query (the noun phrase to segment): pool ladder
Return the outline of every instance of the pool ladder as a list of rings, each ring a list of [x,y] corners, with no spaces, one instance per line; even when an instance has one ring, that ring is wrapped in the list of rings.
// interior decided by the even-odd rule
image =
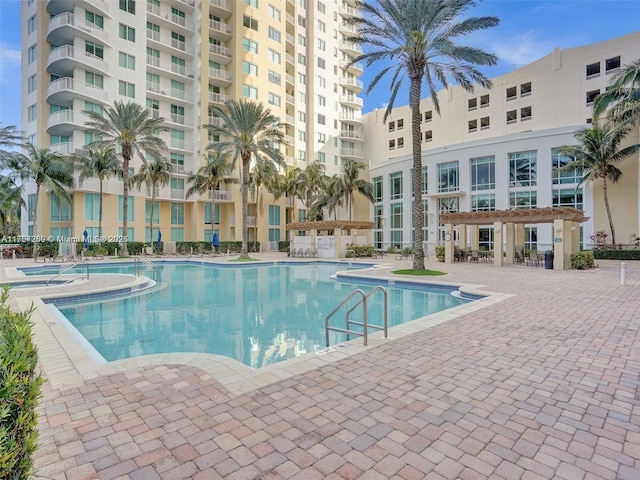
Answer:
[[[50,282],[59,277],[68,271],[74,268],[80,264],[85,265],[86,269],[86,279],[89,280],[89,265],[88,261],[84,258],[83,254],[81,260],[77,261],[60,272],[54,276],[48,279],[45,286],[48,286]],[[63,283],[70,283],[75,279],[73,279]]]
[[[379,330],[383,330],[383,338],[388,338],[388,297],[387,290],[381,286],[377,286],[366,294],[363,290],[357,289],[344,299],[325,319],[325,324],[326,346],[329,347],[329,331],[335,331],[347,334],[347,340],[349,340],[351,335],[363,336],[364,346],[368,346],[368,328]],[[369,325],[367,319],[367,299],[378,290],[379,290],[383,292],[383,326],[373,325]],[[357,295],[361,295],[361,299],[352,307],[347,311],[345,319],[345,328],[330,326],[329,321],[344,305]],[[351,313],[362,304],[363,314],[363,321],[360,322],[350,319]],[[357,325],[362,327],[363,331],[356,331],[349,328],[353,325]]]
[[[157,265],[152,262],[148,259],[140,255],[136,255],[134,259],[134,266],[135,276],[140,276],[141,268],[145,264],[152,269],[152,279],[157,282],[159,278],[159,271]]]

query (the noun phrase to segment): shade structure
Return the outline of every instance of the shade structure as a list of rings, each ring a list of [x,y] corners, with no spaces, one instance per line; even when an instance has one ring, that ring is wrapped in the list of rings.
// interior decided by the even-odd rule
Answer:
[[[219,240],[218,233],[214,233],[212,239],[212,246],[216,248],[219,246]]]
[[[83,232],[83,237],[84,247],[85,249],[88,248],[89,244],[89,238],[88,231],[85,229]]]
[[[162,235],[160,230],[158,231],[157,244],[158,248],[160,248],[162,239]]]

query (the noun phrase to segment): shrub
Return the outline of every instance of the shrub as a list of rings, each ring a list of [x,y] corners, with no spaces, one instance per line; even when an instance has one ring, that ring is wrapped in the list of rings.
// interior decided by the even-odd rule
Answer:
[[[570,258],[572,267],[579,270],[590,269],[595,267],[594,256],[592,251],[582,251],[571,254]]]
[[[600,249],[594,249],[592,252],[595,259],[623,260],[640,260],[640,250],[622,250]]]
[[[279,241],[278,244],[278,251],[281,252],[288,252],[290,247],[290,241]]]
[[[607,240],[608,234],[603,230],[598,231],[594,234],[589,236],[589,237],[592,242],[595,249],[605,249],[610,246],[607,244]]]
[[[445,246],[443,245],[436,245],[435,248],[435,253],[436,257],[439,262],[444,262],[445,260]]]
[[[33,472],[32,456],[37,447],[37,415],[35,411],[40,397],[42,378],[36,371],[37,361],[37,350],[32,341],[32,325],[30,317],[34,307],[25,312],[13,312],[7,305],[9,287],[5,285],[0,296],[0,479],[29,479]]]

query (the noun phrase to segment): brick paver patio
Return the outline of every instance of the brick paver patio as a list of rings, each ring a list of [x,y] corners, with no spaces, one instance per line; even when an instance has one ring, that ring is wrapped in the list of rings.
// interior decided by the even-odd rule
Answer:
[[[640,265],[627,261],[627,286],[620,286],[619,262],[604,262],[594,271],[555,271],[523,266],[498,268],[491,265],[441,264],[430,262],[429,266],[450,272],[444,281],[485,285],[488,291],[511,293],[512,297],[406,337],[386,341],[380,345],[246,393],[232,393],[209,373],[192,365],[151,365],[85,380],[72,387],[45,384],[40,413],[41,443],[36,462],[39,476],[54,479],[305,479],[605,479],[640,480]]]

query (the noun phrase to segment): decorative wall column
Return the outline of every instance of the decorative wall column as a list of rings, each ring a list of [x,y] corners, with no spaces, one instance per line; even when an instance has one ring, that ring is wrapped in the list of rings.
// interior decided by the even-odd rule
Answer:
[[[525,225],[520,223],[515,225],[515,245],[518,246],[522,246],[524,247],[526,242],[525,233]]]
[[[573,222],[565,220],[555,219],[553,225],[554,247],[554,269],[564,270],[571,267],[570,257],[572,249],[572,234],[571,227]]]
[[[495,221],[493,225],[494,231],[494,266],[503,266],[503,253],[502,230],[502,225],[503,225],[501,221]]]
[[[506,233],[506,256],[504,259],[504,263],[511,266],[514,262],[515,252],[515,232],[514,223],[507,223],[504,225]]]
[[[453,263],[454,259],[454,235],[453,237],[454,228],[453,224],[445,224],[444,230],[445,232],[445,239],[444,243],[445,249],[445,263]]]
[[[477,225],[471,225],[470,228],[470,238],[469,242],[472,250],[478,250],[479,248],[479,226]]]
[[[466,249],[468,245],[467,244],[467,225],[465,224],[459,224],[458,227],[458,244],[461,249]]]
[[[334,229],[335,245],[335,253],[337,258],[342,258],[344,252],[342,244],[342,232],[341,228],[337,227]]]

